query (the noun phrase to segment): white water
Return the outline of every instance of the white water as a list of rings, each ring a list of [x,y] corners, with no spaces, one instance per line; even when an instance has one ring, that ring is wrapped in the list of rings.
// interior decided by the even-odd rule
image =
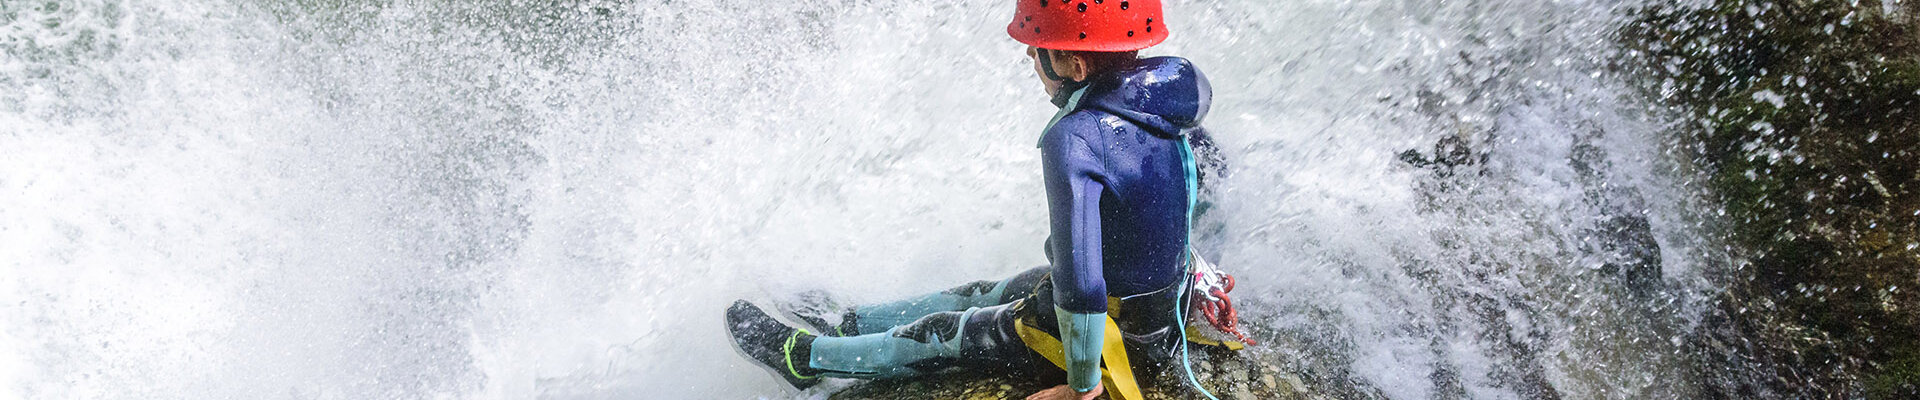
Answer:
[[[794,396],[728,348],[720,312],[732,300],[822,287],[858,300],[881,300],[1009,274],[1044,262],[1045,213],[1034,140],[1050,113],[1020,46],[1002,33],[1012,6],[1004,1],[929,2],[664,0],[641,2],[320,2],[316,5],[216,1],[0,0],[0,398],[741,398]],[[1307,371],[1321,387],[1348,386],[1397,398],[1526,396],[1528,374],[1570,397],[1672,397],[1693,393],[1680,339],[1715,289],[1703,278],[1723,256],[1698,227],[1705,217],[1686,169],[1667,158],[1661,106],[1636,100],[1624,79],[1604,73],[1614,3],[1522,1],[1174,1],[1167,2],[1173,39],[1148,53],[1189,57],[1211,77],[1217,95],[1209,125],[1234,165],[1214,221],[1223,223],[1222,264],[1242,278],[1236,294],[1270,345],[1261,352]],[[1628,296],[1582,241],[1603,211],[1590,198],[1605,189],[1637,191],[1661,246],[1666,288],[1647,298]],[[1471,171],[1443,178],[1393,159],[1459,131],[1489,158]],[[1569,163],[1576,148],[1599,151],[1598,173],[1582,173]]]

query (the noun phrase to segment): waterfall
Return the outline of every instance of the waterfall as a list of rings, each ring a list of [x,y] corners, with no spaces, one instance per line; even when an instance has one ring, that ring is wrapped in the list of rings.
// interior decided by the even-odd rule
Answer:
[[[882,2],[847,0],[438,1],[8,0],[0,3],[0,345],[0,398],[783,398],[795,395],[730,349],[720,313],[733,299],[761,300],[818,288],[858,301],[878,301],[1011,274],[1045,262],[1046,213],[1036,140],[1052,111],[1021,46],[1003,33],[1013,5],[1001,0]],[[1234,295],[1264,345],[1251,353],[1306,370],[1317,388],[1395,398],[1688,397],[1703,378],[1689,359],[1685,338],[1719,288],[1707,277],[1729,263],[1695,167],[1671,151],[1676,117],[1609,66],[1622,55],[1611,39],[1625,4],[1605,1],[1166,1],[1171,40],[1145,54],[1189,57],[1214,83],[1210,128],[1229,162],[1203,242],[1241,282]]]

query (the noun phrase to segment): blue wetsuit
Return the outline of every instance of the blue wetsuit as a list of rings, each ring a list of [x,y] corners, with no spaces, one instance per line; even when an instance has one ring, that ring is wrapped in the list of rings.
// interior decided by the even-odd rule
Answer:
[[[1175,284],[1182,274],[1181,262],[1186,244],[1188,197],[1178,140],[1189,130],[1194,130],[1207,111],[1210,90],[1202,75],[1182,58],[1162,57],[1143,60],[1136,66],[1090,81],[1077,107],[1047,130],[1041,142],[1053,236],[1049,242],[1057,306],[1074,313],[1106,312],[1106,296],[1123,297],[1150,292]]]
[[[1201,74],[1183,59],[1165,57],[1146,60],[1090,81],[1076,103],[1070,101],[1067,113],[1048,129],[1040,142],[1051,217],[1052,282],[1055,312],[1067,354],[1069,380],[1077,390],[1088,390],[1098,383],[1101,342],[1109,296],[1121,298],[1150,293],[1174,286],[1183,275],[1181,264],[1187,242],[1188,195],[1180,141],[1205,116],[1211,91]]]
[[[1180,141],[1192,142],[1204,168],[1217,170],[1219,158],[1199,125],[1207,112],[1211,94],[1206,78],[1185,59],[1172,57],[1143,59],[1092,78],[1047,128],[1040,141],[1052,231],[1046,247],[1051,266],[1034,269],[1002,281],[982,281],[942,292],[897,302],[855,307],[840,325],[822,329],[845,337],[819,337],[809,347],[810,368],[833,377],[900,377],[958,365],[976,368],[1026,370],[1047,364],[1022,345],[1013,328],[1017,318],[1058,337],[1066,348],[1066,376],[1076,390],[1090,390],[1099,380],[1100,346],[1110,298],[1119,298],[1122,310],[1112,316],[1133,348],[1151,349],[1145,360],[1161,360],[1178,341],[1178,324],[1171,315],[1188,239],[1188,195]]]

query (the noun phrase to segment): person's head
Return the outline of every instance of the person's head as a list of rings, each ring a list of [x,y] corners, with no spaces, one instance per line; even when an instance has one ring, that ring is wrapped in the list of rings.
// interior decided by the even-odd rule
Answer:
[[[1168,34],[1161,12],[1160,0],[1017,0],[1016,14],[1007,29],[1010,36],[1029,46],[1027,52],[1049,95],[1055,98],[1055,104],[1064,104],[1064,97],[1085,84],[1086,79],[1137,58],[1137,51],[1157,44],[1165,40]]]
[[[1028,45],[1027,54],[1033,61],[1036,75],[1042,82],[1047,94],[1052,97],[1061,97],[1062,87],[1071,87],[1074,83],[1084,82],[1089,78],[1117,67],[1123,66],[1137,58],[1137,51],[1109,52],[1049,50]]]

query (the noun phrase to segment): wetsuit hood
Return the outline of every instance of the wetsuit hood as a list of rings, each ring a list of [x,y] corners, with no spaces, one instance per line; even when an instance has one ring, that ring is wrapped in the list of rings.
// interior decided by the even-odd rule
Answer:
[[[1185,130],[1198,127],[1208,112],[1211,99],[1210,85],[1204,75],[1187,60],[1179,57],[1154,57],[1143,59],[1092,79],[1080,104],[1082,108],[1099,110],[1124,118],[1163,138],[1181,136]]]

